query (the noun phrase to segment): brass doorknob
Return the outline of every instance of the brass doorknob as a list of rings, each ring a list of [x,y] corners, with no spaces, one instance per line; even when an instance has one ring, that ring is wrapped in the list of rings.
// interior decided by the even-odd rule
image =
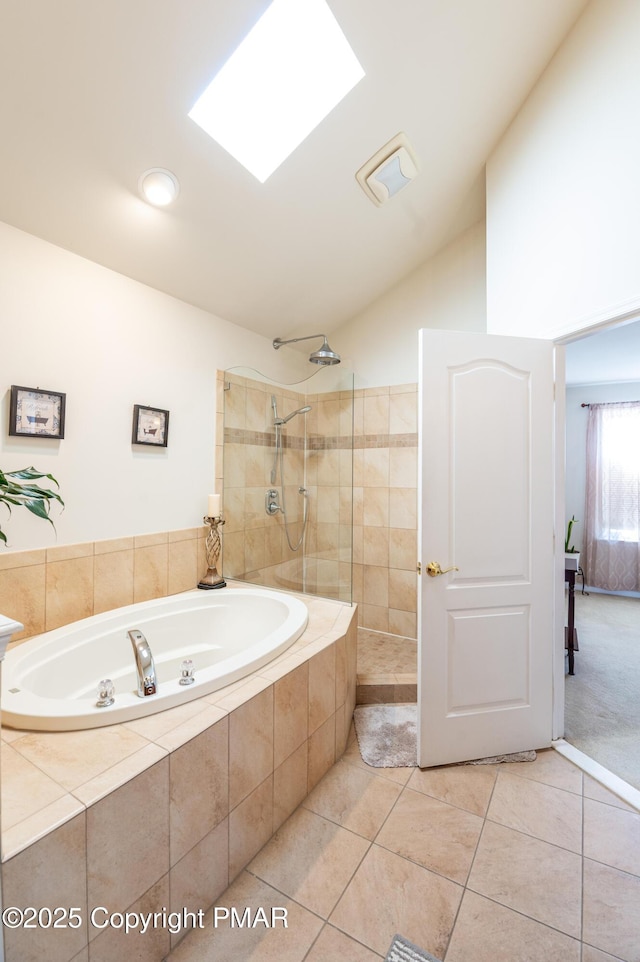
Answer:
[[[427,574],[431,577],[435,577],[443,574],[449,571],[454,570],[460,570],[457,566],[453,565],[444,569],[443,570],[438,562],[429,562],[426,567]]]

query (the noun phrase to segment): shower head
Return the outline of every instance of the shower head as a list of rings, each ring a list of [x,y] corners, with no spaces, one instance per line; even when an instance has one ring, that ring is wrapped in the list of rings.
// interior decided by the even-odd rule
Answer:
[[[273,347],[277,350],[283,345],[296,342],[322,337],[324,342],[321,347],[309,356],[309,361],[318,365],[327,366],[340,363],[341,359],[340,355],[333,351],[329,346],[326,335],[322,334],[313,335],[285,340],[276,337],[273,341]]]
[[[337,364],[341,362],[341,356],[331,349],[325,336],[321,347],[310,355],[309,361],[316,364],[324,366],[328,366]]]
[[[295,416],[299,414],[303,414],[307,413],[312,410],[310,405],[306,405],[294,411],[285,417],[283,418],[276,418],[275,421],[276,424],[284,425]]]

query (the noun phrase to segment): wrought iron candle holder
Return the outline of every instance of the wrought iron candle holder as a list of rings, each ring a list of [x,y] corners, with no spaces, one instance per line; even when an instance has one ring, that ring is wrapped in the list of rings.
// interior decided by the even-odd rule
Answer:
[[[203,521],[209,528],[205,542],[205,551],[208,568],[206,573],[200,581],[197,587],[203,589],[209,589],[220,588],[226,586],[226,582],[220,573],[218,573],[216,566],[220,555],[221,545],[221,540],[218,528],[226,523],[220,516],[216,517],[204,516]]]

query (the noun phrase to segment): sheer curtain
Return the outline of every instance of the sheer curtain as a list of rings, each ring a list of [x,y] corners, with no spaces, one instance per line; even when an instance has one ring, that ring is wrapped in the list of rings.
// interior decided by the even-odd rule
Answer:
[[[620,402],[616,403],[590,405],[587,433],[586,522],[585,533],[586,543],[585,578],[590,585],[611,590],[640,591],[640,402]]]

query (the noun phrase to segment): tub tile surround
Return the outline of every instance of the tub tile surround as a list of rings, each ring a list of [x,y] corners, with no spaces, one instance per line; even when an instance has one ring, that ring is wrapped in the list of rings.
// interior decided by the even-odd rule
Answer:
[[[47,733],[2,729],[3,898],[6,905],[79,906],[85,921],[80,930],[6,931],[7,959],[27,962],[47,956],[65,962],[85,957],[114,960],[130,953],[121,931],[90,928],[86,911],[99,904],[115,912],[207,909],[307,796],[345,750],[356,696],[356,609],[339,602],[301,596],[309,607],[309,625],[293,646],[260,671],[217,692],[153,716],[91,731]],[[144,940],[144,959],[161,960],[182,937],[160,929]]]
[[[188,590],[196,586],[199,577],[206,569],[204,546],[206,530],[203,526],[194,528],[26,551],[0,553],[0,611],[25,625],[24,631],[14,636],[12,646],[32,636],[102,612],[134,603]]]
[[[338,394],[308,395],[285,389],[277,403],[288,411],[309,402],[314,406],[305,419],[310,437],[322,436],[324,448],[307,454],[306,481],[311,497],[307,542],[310,578],[336,582],[346,579],[352,557],[353,600],[358,603],[360,627],[416,639],[417,633],[417,384],[373,387]],[[226,527],[223,534],[224,560],[232,576],[264,584],[282,585],[282,564],[297,560],[284,541],[280,516],[267,517],[263,505],[273,454],[272,413],[270,406],[271,386],[231,374],[231,390],[223,391],[228,374],[218,372],[219,441],[216,456],[216,475],[224,485]],[[294,445],[302,445],[303,420],[295,418],[286,426],[291,445],[287,456],[303,454]],[[289,499],[295,504],[295,486]],[[226,427],[222,421],[226,404]]]

